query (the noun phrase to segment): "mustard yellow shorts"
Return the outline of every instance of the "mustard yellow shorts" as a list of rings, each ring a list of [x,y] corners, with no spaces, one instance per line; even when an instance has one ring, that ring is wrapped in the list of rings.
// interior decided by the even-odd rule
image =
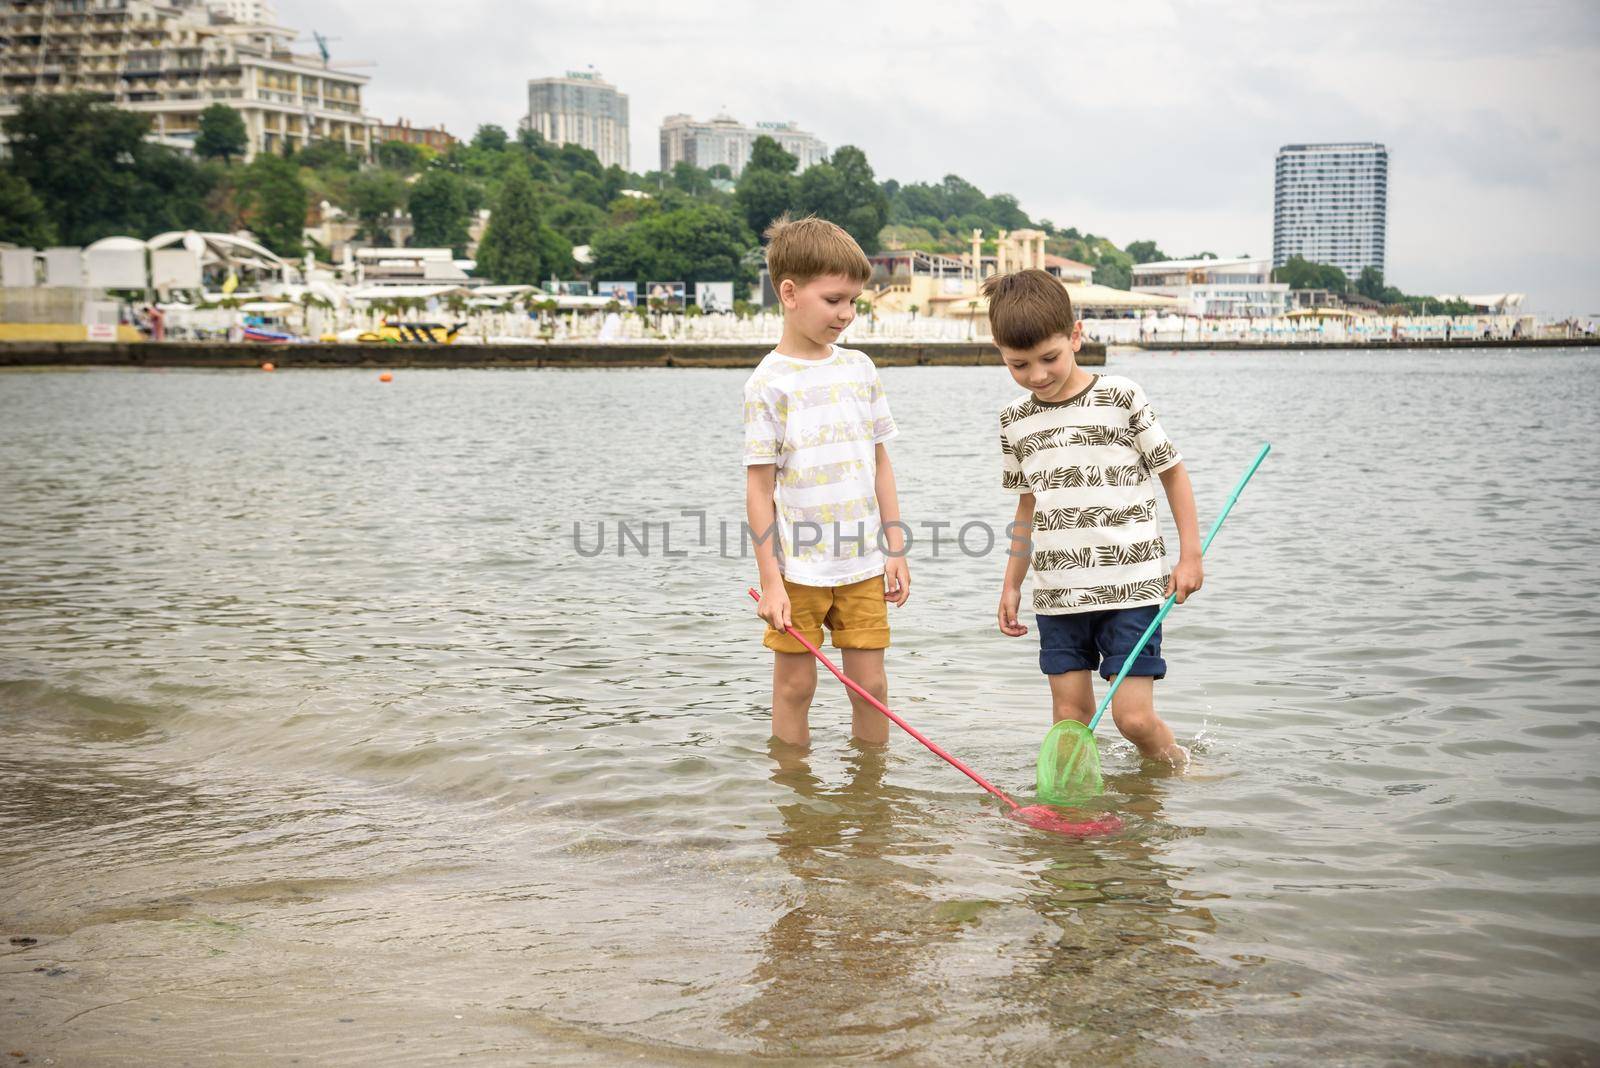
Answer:
[[[791,603],[792,626],[815,645],[821,647],[825,625],[831,633],[833,647],[841,649],[885,649],[891,644],[883,576],[878,575],[848,585],[833,587],[809,586],[783,580]],[[774,651],[806,654],[806,648],[784,631],[767,626],[763,644]]]

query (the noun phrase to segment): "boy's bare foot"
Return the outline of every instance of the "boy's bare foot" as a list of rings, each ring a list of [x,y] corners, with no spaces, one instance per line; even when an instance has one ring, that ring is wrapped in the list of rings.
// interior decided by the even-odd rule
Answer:
[[[1170,769],[1170,773],[1180,775],[1185,773],[1190,763],[1190,753],[1189,749],[1174,742],[1158,753],[1145,755],[1143,759],[1147,762],[1147,770],[1159,770],[1158,773]]]

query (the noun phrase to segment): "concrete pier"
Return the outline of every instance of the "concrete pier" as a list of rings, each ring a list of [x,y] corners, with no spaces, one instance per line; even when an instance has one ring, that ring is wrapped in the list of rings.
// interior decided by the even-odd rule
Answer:
[[[1600,337],[1580,337],[1576,338],[1518,338],[1498,339],[1464,338],[1459,339],[1355,341],[1328,342],[1308,340],[1248,341],[1172,341],[1114,342],[1109,347],[1114,350],[1147,351],[1225,351],[1356,350],[1386,351],[1417,350],[1588,347],[1600,346]]]
[[[339,343],[265,344],[171,342],[156,343],[0,342],[0,367],[41,366],[92,366],[138,368],[253,368],[270,361],[279,369],[351,367],[497,367],[501,368],[694,367],[753,368],[771,348],[771,344],[741,343],[692,344],[657,342],[594,343],[534,343],[510,345],[451,345]],[[857,344],[880,366],[999,365],[999,354],[989,342],[895,342],[864,339]],[[1105,362],[1105,346],[1086,342],[1078,362],[1097,367]]]

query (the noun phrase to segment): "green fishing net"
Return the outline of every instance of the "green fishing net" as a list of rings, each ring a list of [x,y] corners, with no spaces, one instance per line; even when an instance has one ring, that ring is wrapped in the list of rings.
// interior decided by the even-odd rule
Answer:
[[[1057,722],[1046,735],[1039,754],[1036,777],[1036,790],[1040,803],[1066,805],[1078,803],[1100,795],[1103,787],[1099,756],[1094,736],[1085,724],[1070,719]]]

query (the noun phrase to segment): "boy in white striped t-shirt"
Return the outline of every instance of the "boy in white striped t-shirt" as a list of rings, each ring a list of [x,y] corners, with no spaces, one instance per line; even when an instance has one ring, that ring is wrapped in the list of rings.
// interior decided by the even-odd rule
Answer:
[[[869,261],[851,236],[833,223],[814,217],[791,221],[785,215],[768,228],[767,265],[784,313],[784,329],[777,347],[763,359],[745,385],[743,406],[748,522],[753,533],[762,589],[758,613],[768,624],[763,643],[774,652],[772,731],[780,741],[804,747],[809,741],[808,715],[817,680],[815,659],[783,628],[790,626],[820,647],[825,625],[843,655],[845,673],[881,701],[888,700],[883,650],[890,644],[886,601],[903,606],[910,592],[894,475],[885,445],[897,432],[874,365],[866,355],[834,344],[855,316],[855,302],[872,272]],[[852,691],[853,734],[863,742],[886,743],[888,721]]]
[[[1075,363],[1082,336],[1065,286],[1041,269],[991,278],[984,286],[993,337],[1014,380],[1030,392],[1003,408],[1000,419],[1003,486],[1020,495],[998,613],[999,630],[1012,637],[1028,633],[1018,621],[1022,582],[1031,564],[1036,576],[1032,599],[1040,636],[1039,663],[1051,686],[1054,721],[1071,717],[1087,723],[1095,708],[1091,675],[1096,669],[1107,681],[1117,675],[1166,596],[1174,593],[1181,604],[1203,581],[1194,497],[1186,469],[1138,384],[1124,377],[1092,374]],[[1147,756],[1183,766],[1189,756],[1154,710],[1153,682],[1166,674],[1158,627],[1113,698],[1112,714],[1119,731]],[[1160,478],[1180,538],[1179,560],[1168,571],[1153,479]],[[1032,532],[1024,544],[1019,532]]]

